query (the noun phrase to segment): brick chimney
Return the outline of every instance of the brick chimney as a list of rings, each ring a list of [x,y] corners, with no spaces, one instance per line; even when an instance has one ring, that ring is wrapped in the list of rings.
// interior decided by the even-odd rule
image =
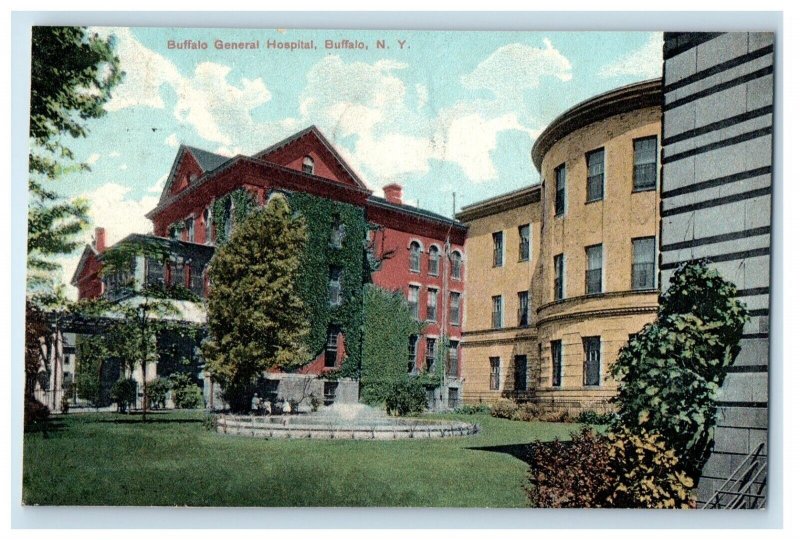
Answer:
[[[94,246],[96,250],[100,253],[104,252],[106,248],[106,242],[105,229],[102,227],[96,227],[94,237]]]
[[[390,203],[399,205],[403,203],[402,198],[402,186],[396,183],[392,183],[387,185],[383,187],[384,194],[384,198]]]

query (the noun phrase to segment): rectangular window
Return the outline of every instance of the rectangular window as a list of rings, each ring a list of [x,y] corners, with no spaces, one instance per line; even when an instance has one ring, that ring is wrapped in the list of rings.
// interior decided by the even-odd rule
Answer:
[[[651,289],[655,287],[655,237],[647,237],[645,238],[633,239],[632,286],[633,290]]]
[[[431,321],[437,321],[438,289],[428,288],[427,293],[426,320]]]
[[[329,368],[335,368],[338,357],[338,341],[340,333],[340,329],[338,325],[331,325],[328,330],[328,335],[326,343],[324,362],[324,367]]]
[[[459,404],[459,392],[458,388],[448,388],[448,408],[454,409],[458,408]]]
[[[342,270],[340,267],[332,266],[329,272],[329,302],[331,306],[337,306],[341,305],[342,298],[341,283]]]
[[[418,340],[419,336],[417,335],[409,335],[408,350],[408,373],[412,373],[416,370],[417,347]]]
[[[527,327],[529,323],[529,291],[522,291],[518,293],[518,326],[523,327]]]
[[[555,340],[551,342],[552,377],[552,387],[560,387],[562,384],[562,344],[561,340]]]
[[[432,245],[429,251],[428,266],[428,271],[429,275],[438,276],[439,272],[439,249]]]
[[[601,342],[599,336],[583,337],[584,359],[584,386],[600,386],[600,380]]]
[[[559,254],[554,257],[554,300],[557,301],[564,299],[564,259],[563,254]]]
[[[336,391],[338,386],[338,382],[325,381],[323,388],[323,402],[325,406],[332,405],[335,401],[336,395]]]
[[[425,351],[426,369],[430,372],[434,368],[436,357],[436,338],[426,338],[426,347]]]
[[[530,258],[530,225],[526,224],[526,225],[519,226],[519,261],[528,261]]]
[[[603,257],[602,248],[602,244],[586,247],[586,294],[597,294],[602,292],[602,261]]]
[[[656,188],[657,168],[657,137],[649,137],[640,139],[634,140],[634,191],[652,190]]]
[[[555,169],[555,182],[556,186],[555,199],[555,216],[561,216],[564,214],[566,206],[566,167],[564,163]]]
[[[587,202],[602,200],[604,195],[604,149],[600,149],[586,154],[587,168]]]
[[[190,218],[186,219],[185,223],[185,227],[187,232],[187,242],[195,242],[195,238],[194,219],[190,217]]]
[[[154,258],[147,258],[146,260],[146,282],[147,286],[164,287],[164,263]]]
[[[412,316],[415,320],[419,320],[419,295],[420,289],[418,286],[410,285],[409,288],[408,300],[409,304],[409,309]]]
[[[492,328],[502,328],[503,324],[502,303],[502,296],[492,296]]]
[[[516,355],[514,358],[514,390],[520,392],[527,390],[527,379],[528,363],[526,355]]]
[[[190,289],[195,295],[199,296],[203,296],[204,292],[204,283],[203,268],[199,266],[190,266]]]
[[[493,240],[493,267],[503,267],[503,232],[496,232],[492,234]]]
[[[452,292],[450,293],[449,316],[450,324],[455,325],[460,325],[460,306],[461,302],[460,297],[460,293]]]
[[[451,256],[451,278],[458,280],[460,280],[462,275],[462,258],[460,252],[453,252]]]
[[[339,249],[342,247],[345,234],[345,226],[338,215],[334,215],[332,221],[330,234],[330,238],[329,245],[335,249]]]
[[[458,377],[458,351],[459,341],[449,341],[448,356],[447,375],[451,377]]]
[[[500,357],[492,357],[489,359],[490,367],[490,371],[489,390],[500,390]]]

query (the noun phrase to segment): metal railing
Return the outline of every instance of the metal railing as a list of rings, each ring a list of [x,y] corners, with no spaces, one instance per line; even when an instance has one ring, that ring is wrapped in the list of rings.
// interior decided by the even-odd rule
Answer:
[[[722,485],[701,508],[706,509],[757,509],[764,508],[766,500],[764,490],[766,486],[766,474],[767,461],[764,453],[765,443],[761,443],[749,454],[743,460]]]

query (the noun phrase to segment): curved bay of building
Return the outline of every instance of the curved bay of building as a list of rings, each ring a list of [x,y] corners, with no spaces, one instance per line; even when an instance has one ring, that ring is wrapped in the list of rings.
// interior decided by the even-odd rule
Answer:
[[[464,400],[488,402],[504,397],[535,401],[544,407],[576,413],[585,409],[604,410],[617,387],[607,374],[622,345],[646,324],[654,320],[657,307],[657,237],[659,226],[659,136],[661,129],[661,98],[660,79],[618,88],[578,104],[554,120],[536,141],[531,154],[542,184],[465,207],[458,217],[469,225],[466,249],[470,265],[463,346]],[[529,227],[530,256],[526,265],[507,255],[515,249],[525,227]],[[521,315],[522,296],[527,296],[527,315]],[[505,251],[505,260],[498,261],[497,250]]]

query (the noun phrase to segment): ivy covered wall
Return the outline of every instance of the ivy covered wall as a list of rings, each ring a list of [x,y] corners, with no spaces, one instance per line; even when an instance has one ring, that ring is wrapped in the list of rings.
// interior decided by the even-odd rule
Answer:
[[[212,222],[216,232],[215,245],[220,246],[227,242],[229,234],[229,229],[232,230],[232,225],[236,223],[241,223],[257,206],[256,197],[250,192],[243,188],[239,188],[224,195],[214,201],[212,211]],[[231,227],[226,226],[230,221]]]
[[[338,325],[345,337],[347,355],[338,374],[343,377],[357,377],[361,366],[364,318],[363,311],[363,285],[371,279],[366,260],[366,239],[368,227],[363,209],[352,205],[297,192],[286,195],[291,208],[306,219],[308,237],[302,264],[299,289],[307,308],[311,328],[307,338],[308,349],[316,356],[324,351],[327,339],[328,329],[331,324]],[[341,269],[341,304],[332,307],[329,297],[329,279],[332,266]],[[332,240],[332,231],[337,224],[342,234],[340,248]]]

